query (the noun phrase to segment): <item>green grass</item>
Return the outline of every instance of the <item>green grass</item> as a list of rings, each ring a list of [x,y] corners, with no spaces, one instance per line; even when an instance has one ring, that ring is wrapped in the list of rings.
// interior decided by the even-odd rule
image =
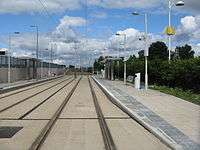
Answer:
[[[178,97],[182,99],[198,105],[200,105],[200,94],[197,94],[190,91],[185,91],[181,89],[177,88],[171,88],[164,86],[160,86],[154,85],[156,86],[152,86],[151,89],[157,90],[164,93],[172,95]]]

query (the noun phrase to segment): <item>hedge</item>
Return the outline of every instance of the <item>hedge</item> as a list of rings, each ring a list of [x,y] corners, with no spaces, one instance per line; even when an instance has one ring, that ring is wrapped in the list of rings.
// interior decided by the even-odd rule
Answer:
[[[193,91],[197,93],[200,93],[200,58],[193,58],[195,59],[183,60],[174,60],[169,63],[168,61],[158,60],[152,60],[148,62],[148,67],[149,83],[151,84],[162,85],[174,88],[176,87],[181,88],[184,90],[189,90]],[[128,61],[127,64],[127,76],[132,75],[133,75],[138,72],[142,73],[141,74],[141,79],[144,83],[144,59],[140,59],[136,58],[138,59],[134,59],[134,61]],[[120,78],[123,78],[123,62],[120,62]],[[118,67],[115,63],[115,76],[117,76],[117,73]]]

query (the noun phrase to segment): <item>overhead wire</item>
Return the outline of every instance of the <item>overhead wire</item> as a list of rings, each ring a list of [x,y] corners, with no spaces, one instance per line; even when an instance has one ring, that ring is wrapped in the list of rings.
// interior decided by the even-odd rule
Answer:
[[[39,3],[42,7],[44,11],[44,12],[51,21],[57,24],[57,22],[54,18],[49,11],[49,10],[46,4],[44,3],[47,1],[43,0],[44,1],[40,0],[36,0],[38,4],[39,1]],[[65,32],[64,27],[62,27],[60,28],[62,35],[63,33],[64,39],[66,35],[65,36]]]

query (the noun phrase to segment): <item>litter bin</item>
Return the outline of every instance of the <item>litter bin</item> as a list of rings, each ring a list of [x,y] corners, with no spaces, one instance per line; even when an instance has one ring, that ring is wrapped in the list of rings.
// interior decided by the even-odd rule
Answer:
[[[136,73],[135,76],[135,87],[136,89],[140,89],[140,79],[141,73]]]

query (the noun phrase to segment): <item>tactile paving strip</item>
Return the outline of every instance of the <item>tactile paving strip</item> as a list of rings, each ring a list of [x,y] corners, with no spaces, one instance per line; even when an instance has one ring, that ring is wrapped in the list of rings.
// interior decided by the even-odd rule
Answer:
[[[141,117],[143,121],[147,123],[153,127],[156,128],[164,133],[169,137],[172,139],[185,150],[200,150],[200,145],[192,140],[186,135],[177,128],[173,126],[154,112],[135,99],[134,97],[124,92],[118,88],[113,86],[105,80],[99,79],[98,80],[99,82],[104,85],[109,92],[110,92],[121,102],[128,108],[135,112]]]

